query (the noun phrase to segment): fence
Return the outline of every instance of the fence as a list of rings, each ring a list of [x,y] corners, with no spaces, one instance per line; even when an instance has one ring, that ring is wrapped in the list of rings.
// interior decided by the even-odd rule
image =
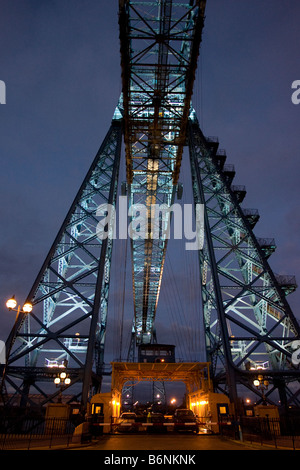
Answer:
[[[55,445],[62,445],[68,447],[71,441],[75,426],[70,420],[59,418],[46,418],[42,417],[38,418],[1,418],[0,425],[0,450],[15,450],[13,449],[28,450],[36,447],[49,449]]]
[[[248,417],[243,416],[237,421],[232,418],[220,424],[220,435],[233,439],[240,439],[251,443],[274,446],[276,448],[281,448],[300,449],[300,416],[275,418]]]
[[[8,417],[0,416],[0,450],[27,450],[36,448],[51,449],[52,447],[60,445],[66,447],[70,445],[76,424],[68,419],[37,417]],[[271,418],[249,417],[243,416],[238,421],[226,418],[226,421],[220,423],[220,433],[223,437],[233,439],[240,439],[246,442],[254,443],[258,445],[268,445],[278,448],[300,449],[300,416],[293,417]],[[171,422],[148,423],[142,422],[132,424],[141,426],[143,431],[165,431],[170,430],[174,431],[176,426]],[[127,425],[127,423],[118,423],[111,422],[112,427],[111,431],[118,430],[114,428],[116,427]],[[131,423],[128,423],[128,430]]]

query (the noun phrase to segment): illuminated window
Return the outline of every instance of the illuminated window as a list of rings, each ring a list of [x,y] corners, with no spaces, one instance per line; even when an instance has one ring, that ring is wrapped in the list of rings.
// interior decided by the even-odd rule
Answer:
[[[220,406],[219,411],[220,414],[227,414],[227,408],[224,406]]]

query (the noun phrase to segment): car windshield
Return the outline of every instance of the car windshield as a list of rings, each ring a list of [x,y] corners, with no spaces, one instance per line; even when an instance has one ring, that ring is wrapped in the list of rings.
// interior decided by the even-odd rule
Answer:
[[[130,414],[132,413],[125,413],[121,415],[121,418],[128,419],[135,419],[135,417],[136,417],[134,413]]]

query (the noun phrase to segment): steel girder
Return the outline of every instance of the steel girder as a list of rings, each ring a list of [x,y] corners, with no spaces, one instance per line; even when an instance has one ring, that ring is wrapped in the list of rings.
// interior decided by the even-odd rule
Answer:
[[[133,329],[138,343],[152,341],[153,327],[160,287],[167,244],[166,227],[163,217],[154,212],[153,207],[160,206],[166,211],[173,204],[176,192],[183,148],[186,142],[186,129],[190,106],[192,91],[204,20],[205,0],[189,1],[166,0],[156,1],[143,1],[119,0],[119,16],[121,51],[122,81],[122,93],[124,112],[124,130],[128,191],[130,202],[130,208],[146,208],[145,222],[141,229],[142,235],[131,239],[133,267],[133,284],[135,317]],[[137,224],[136,213],[131,210],[131,223]],[[155,230],[160,236],[153,237]]]
[[[80,383],[82,388],[77,388],[76,395],[81,395],[82,403],[86,404],[91,382],[94,382],[94,388],[99,390],[101,384],[107,315],[111,258],[113,238],[109,236],[99,236],[99,219],[97,211],[101,204],[116,205],[117,188],[122,137],[122,119],[118,107],[110,128],[76,196],[27,298],[34,305],[31,315],[20,313],[16,327],[11,333],[7,341],[8,360],[3,380],[24,398],[22,404],[27,402],[30,385],[34,385],[38,392],[44,394],[46,401],[51,399],[51,393],[44,391],[38,382],[51,382],[62,364],[68,365],[66,371],[72,375],[71,388]]]
[[[274,240],[257,239],[252,231],[258,218],[257,211],[243,209],[240,204],[242,188],[231,185],[235,169],[225,165],[226,154],[218,149],[218,141],[205,138],[200,129],[196,117],[189,121],[189,142],[194,201],[205,205],[205,240],[204,249],[199,251],[200,273],[207,358],[210,362],[215,383],[226,384],[232,399],[236,402],[236,386],[238,382],[246,384],[251,389],[250,378],[260,373],[273,378],[273,386],[281,389],[290,381],[300,379],[299,368],[292,362],[293,342],[300,337],[300,329],[285,296],[296,288],[294,277],[283,277],[275,275],[270,267],[267,258],[274,249]]]

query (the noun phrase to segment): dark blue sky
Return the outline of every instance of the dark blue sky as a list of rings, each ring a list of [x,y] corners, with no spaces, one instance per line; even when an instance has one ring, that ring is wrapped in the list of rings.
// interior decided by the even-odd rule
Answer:
[[[14,294],[22,304],[71,203],[108,129],[121,89],[121,84],[117,0],[0,0],[0,79],[6,82],[8,104],[0,105],[0,196],[1,200],[0,265],[0,339],[5,339],[14,320],[4,306],[6,298]],[[300,2],[296,0],[207,0],[206,20],[193,102],[205,134],[218,136],[221,148],[227,149],[227,162],[235,164],[236,174],[234,184],[246,184],[247,194],[243,207],[258,208],[261,218],[254,231],[260,237],[275,237],[278,249],[269,262],[276,273],[295,274],[300,281],[300,218],[299,211],[300,187],[300,105],[291,104],[292,82],[300,78],[299,41]],[[197,260],[184,266],[171,259],[172,249],[168,258],[157,321],[161,340],[167,339],[169,326],[188,304],[192,318],[196,318],[199,294],[194,276]],[[119,322],[121,279],[117,263],[113,270],[116,286],[111,297],[111,325]],[[299,290],[288,298],[299,320],[300,294]],[[172,309],[165,325],[159,324],[167,304]],[[180,297],[178,293],[184,284],[186,297]],[[127,315],[132,315],[130,299],[127,303]],[[130,279],[126,279],[128,291],[130,297]],[[119,247],[116,256],[123,251]]]

